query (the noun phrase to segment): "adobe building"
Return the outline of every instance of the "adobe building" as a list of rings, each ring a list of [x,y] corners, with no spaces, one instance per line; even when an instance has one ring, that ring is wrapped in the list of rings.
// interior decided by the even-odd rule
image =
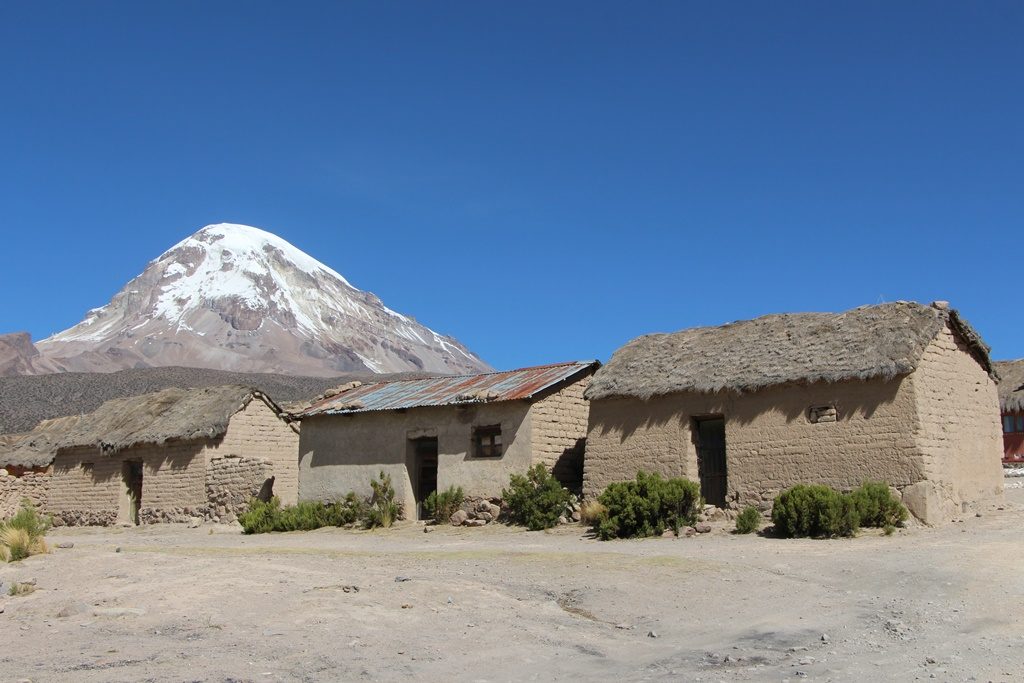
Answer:
[[[298,490],[297,463],[298,433],[279,407],[260,392],[239,385],[191,389],[171,388],[148,395],[110,400],[91,413],[45,421],[32,431],[8,443],[0,459],[6,466],[6,477],[0,477],[0,499],[12,498],[31,479],[39,506],[61,524],[109,525],[178,521],[199,517],[217,521],[232,521],[253,496],[277,495],[286,505],[296,503]]]
[[[299,453],[299,499],[332,502],[352,491],[369,496],[369,482],[382,471],[389,474],[406,517],[420,516],[422,503],[431,492],[460,485],[468,496],[498,497],[513,473],[523,473],[536,463],[542,463],[567,487],[580,490],[588,409],[582,394],[599,363],[590,360],[468,376],[450,376],[367,384],[353,383],[336,395],[320,400],[298,415],[302,423]]]
[[[994,364],[1000,377],[999,395],[1003,437],[1003,463],[1010,465],[1024,465],[1024,358],[1013,361],[998,361]]]
[[[940,523],[961,513],[962,506],[1000,496],[1003,483],[995,374],[985,345],[976,332],[944,301],[929,305],[902,302],[857,308],[840,314],[816,313],[770,315],[738,323],[639,337],[620,349],[595,376],[585,395],[591,402],[584,481],[585,495],[596,496],[611,482],[632,479],[640,469],[699,481],[705,501],[720,506],[736,507],[753,504],[767,510],[778,491],[799,483],[822,483],[846,491],[868,480],[883,480],[901,491],[904,503],[916,517],[928,523]]]

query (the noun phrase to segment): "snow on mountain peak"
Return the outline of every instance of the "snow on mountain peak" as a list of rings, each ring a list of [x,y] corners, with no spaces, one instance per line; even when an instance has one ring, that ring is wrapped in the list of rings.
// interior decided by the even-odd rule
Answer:
[[[453,339],[441,335],[383,305],[374,294],[356,289],[340,274],[271,232],[245,225],[222,223],[206,226],[165,251],[103,307],[90,311],[82,322],[39,343],[42,350],[85,344],[117,347],[115,354],[143,355],[142,364],[182,364],[178,357],[189,353],[181,335],[202,339],[202,357],[247,356],[244,364],[209,366],[262,371],[289,371],[288,364],[280,360],[286,349],[293,355],[308,356],[331,371],[365,368],[377,372],[424,370],[441,372],[486,369],[486,365]],[[164,351],[175,358],[171,363],[152,362]],[[270,369],[260,368],[253,355],[268,363]]]

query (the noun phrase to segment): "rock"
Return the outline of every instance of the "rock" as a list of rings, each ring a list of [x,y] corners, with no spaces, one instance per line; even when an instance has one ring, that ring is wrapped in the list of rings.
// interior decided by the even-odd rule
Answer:
[[[69,601],[62,606],[54,615],[58,618],[66,618],[71,616],[88,612],[91,608],[87,605],[80,602]]]
[[[827,633],[823,633],[820,638],[820,639],[822,643],[826,643],[830,642],[830,637]]]
[[[493,503],[488,503],[489,506],[487,512],[489,512],[494,520],[496,520],[500,517],[501,511],[501,507]]]
[[[70,549],[74,547],[74,542],[63,542],[56,544],[55,548],[62,549]]]
[[[475,507],[475,512],[485,512],[489,513],[490,511],[491,503],[486,500],[481,500]]]
[[[464,526],[471,527],[478,527],[486,525],[487,521],[480,519],[467,519],[463,524]]]
[[[191,517],[188,522],[187,527],[191,529],[197,528],[202,524],[202,519],[198,517]]]
[[[568,523],[568,522],[567,518],[563,515],[562,515],[558,518],[557,522],[559,525],[563,525]]]
[[[690,526],[685,526],[680,529],[680,536],[691,537],[697,533],[695,528]]]
[[[633,629],[633,625],[626,623],[619,623],[615,625],[616,630],[617,629],[624,630],[629,630]]]
[[[676,536],[675,532],[671,529],[667,529],[660,535],[664,538],[673,538]]]
[[[476,519],[482,520],[486,522],[489,522],[493,520],[492,515],[488,512],[476,512]]]
[[[647,637],[652,638],[656,638],[659,636],[658,635],[655,631],[651,630],[647,632]]]
[[[450,519],[450,523],[454,526],[459,526],[465,524],[469,519],[469,514],[464,510],[460,509],[451,515]]]
[[[426,533],[430,533],[434,530],[432,526],[424,526],[423,528],[423,532]]]
[[[120,546],[116,546],[114,550],[115,553],[120,553],[122,552],[122,548]]]
[[[575,509],[577,510],[573,510],[571,517],[573,522],[581,522],[582,517],[580,509]]]
[[[395,582],[398,583],[411,581],[412,580],[408,577],[404,576],[396,576],[395,578]]]
[[[699,523],[694,526],[694,530],[699,534],[710,533],[712,529],[710,525],[706,523]]]

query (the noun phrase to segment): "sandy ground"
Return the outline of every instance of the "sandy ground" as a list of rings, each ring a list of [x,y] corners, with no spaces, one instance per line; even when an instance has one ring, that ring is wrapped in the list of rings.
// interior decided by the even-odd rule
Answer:
[[[37,590],[27,596],[0,596],[0,680],[83,681],[565,680],[844,681],[879,680],[1024,681],[1024,489],[1008,490],[1005,504],[941,529],[910,528],[888,538],[871,531],[851,540],[785,540],[729,534],[724,527],[697,538],[598,542],[574,526],[547,533],[492,526],[479,529],[440,527],[429,534],[413,523],[389,531],[357,532],[336,529],[252,537],[226,526],[54,530],[50,543],[73,542],[75,546],[0,567],[0,582],[35,580]]]

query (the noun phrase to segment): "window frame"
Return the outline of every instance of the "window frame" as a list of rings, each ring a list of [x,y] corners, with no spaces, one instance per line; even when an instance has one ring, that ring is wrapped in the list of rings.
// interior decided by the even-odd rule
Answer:
[[[504,445],[502,434],[501,424],[491,424],[489,425],[474,425],[472,432],[472,439],[473,457],[483,459],[500,459],[504,454]]]

